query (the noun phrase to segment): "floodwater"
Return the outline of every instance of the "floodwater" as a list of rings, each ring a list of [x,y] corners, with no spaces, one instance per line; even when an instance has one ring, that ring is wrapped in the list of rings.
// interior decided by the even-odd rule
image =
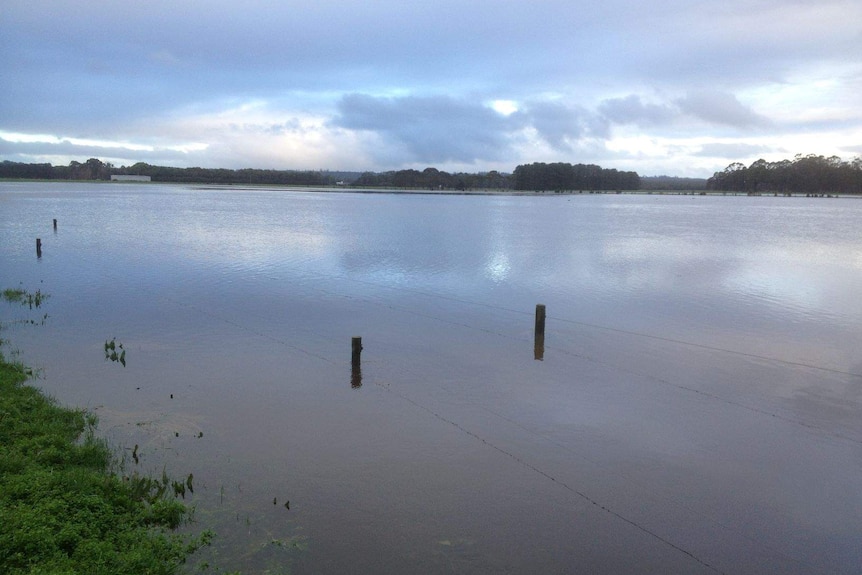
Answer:
[[[5,355],[18,348],[21,360],[41,371],[37,384],[66,404],[83,406],[99,414],[101,431],[125,455],[125,470],[194,478],[195,530],[212,527],[218,535],[213,548],[194,560],[249,573],[831,573],[859,573],[862,553],[862,200],[634,195],[446,196],[223,189],[131,184],[0,183],[0,284],[50,294],[38,311],[3,303],[0,318],[46,321],[3,328]],[[535,305],[547,306],[543,351],[534,349]],[[124,345],[126,366],[105,358],[105,341]],[[362,337],[361,367],[351,368],[351,338]]]

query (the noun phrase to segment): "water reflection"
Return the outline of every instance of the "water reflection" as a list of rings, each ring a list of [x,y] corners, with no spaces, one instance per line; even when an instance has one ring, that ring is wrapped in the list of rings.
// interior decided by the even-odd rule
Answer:
[[[358,363],[351,366],[351,389],[357,389],[362,387],[362,378],[361,367]]]

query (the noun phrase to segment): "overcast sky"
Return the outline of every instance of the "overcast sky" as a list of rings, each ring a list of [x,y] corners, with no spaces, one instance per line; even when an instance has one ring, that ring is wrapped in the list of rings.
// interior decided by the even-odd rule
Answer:
[[[238,168],[384,170],[433,166],[448,171],[511,171],[519,164],[537,161],[589,163],[651,175],[708,176],[735,161],[792,159],[795,154],[837,155],[847,160],[862,155],[862,2],[858,0],[528,0],[441,0],[412,2],[403,0],[172,0],[122,1],[4,0],[0,5],[0,160],[61,164],[95,157],[119,166],[141,161],[160,165]]]

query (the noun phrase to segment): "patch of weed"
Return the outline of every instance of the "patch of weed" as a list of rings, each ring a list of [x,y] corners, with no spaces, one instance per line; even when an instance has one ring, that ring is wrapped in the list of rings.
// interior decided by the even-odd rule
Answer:
[[[172,575],[178,571],[190,554],[211,541],[213,534],[208,530],[197,536],[181,535],[171,531],[189,519],[190,510],[177,499],[180,484],[191,490],[193,485],[191,475],[183,482],[174,482],[165,475],[155,479],[139,475],[123,476],[114,472],[116,460],[105,441],[94,436],[96,418],[84,411],[65,408],[26,383],[27,371],[21,364],[7,362],[0,356],[0,525],[0,572],[11,575],[39,573],[136,574]]]
[[[22,288],[8,288],[3,290],[2,295],[3,299],[10,303],[18,303],[29,306],[30,309],[41,307],[43,301],[48,298],[48,294],[44,294],[38,289],[34,292],[30,292]]]

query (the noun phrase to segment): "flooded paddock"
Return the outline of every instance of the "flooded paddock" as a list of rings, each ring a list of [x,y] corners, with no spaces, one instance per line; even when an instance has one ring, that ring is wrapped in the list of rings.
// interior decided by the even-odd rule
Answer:
[[[43,325],[11,325],[1,334],[40,375],[36,384],[66,404],[86,407],[100,416],[100,430],[124,454],[129,468],[195,480],[185,499],[196,507],[194,530],[213,528],[218,535],[213,548],[197,559],[248,573],[857,573],[862,562],[862,247],[862,200],[848,199],[764,198],[639,195],[441,196],[218,189],[134,184],[0,183],[0,288],[21,287],[50,294],[38,310],[49,315]],[[29,316],[29,310],[3,303],[3,319]],[[540,342],[537,304],[544,306]]]

